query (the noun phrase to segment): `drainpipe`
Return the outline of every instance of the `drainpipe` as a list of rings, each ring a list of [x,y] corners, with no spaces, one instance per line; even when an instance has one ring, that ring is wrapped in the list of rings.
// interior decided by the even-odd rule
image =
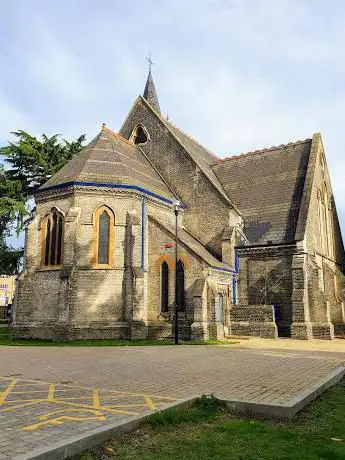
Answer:
[[[233,273],[233,304],[236,305],[237,303],[237,276],[239,272],[239,258],[238,249],[236,249],[234,250],[235,256],[235,270]]]
[[[142,197],[141,210],[141,271],[144,272],[145,270],[145,230],[146,210],[146,202],[144,197]]]

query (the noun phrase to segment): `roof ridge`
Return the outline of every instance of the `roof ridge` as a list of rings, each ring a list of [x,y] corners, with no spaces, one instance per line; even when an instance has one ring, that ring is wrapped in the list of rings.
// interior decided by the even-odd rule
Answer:
[[[165,119],[166,122],[179,131],[184,135],[190,139],[201,147],[205,150],[216,159],[218,159],[217,155],[215,154],[202,144],[195,138],[189,134],[187,133],[179,127],[177,126],[169,120],[167,119]]]
[[[121,141],[123,141],[131,146],[131,147],[136,148],[138,147],[136,146],[130,141],[117,132],[114,131],[107,127],[108,126],[103,125],[102,127],[102,131],[100,132],[104,132],[114,136],[120,140]]]
[[[223,158],[219,158],[212,163],[212,165],[218,164],[223,162],[226,161],[235,159],[242,158],[253,155],[279,150],[293,145],[297,145],[309,142],[313,141],[312,140],[311,138],[305,138],[307,139],[303,139],[292,142],[289,142],[285,144],[282,144],[252,151],[244,153],[242,153]]]

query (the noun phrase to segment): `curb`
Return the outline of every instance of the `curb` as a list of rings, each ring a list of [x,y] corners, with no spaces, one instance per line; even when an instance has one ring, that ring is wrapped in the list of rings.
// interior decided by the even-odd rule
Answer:
[[[345,366],[341,366],[330,372],[326,377],[325,377],[320,380],[314,385],[310,387],[302,393],[292,399],[286,404],[263,403],[257,402],[248,402],[244,400],[230,401],[225,399],[221,399],[227,406],[230,411],[248,414],[248,415],[261,416],[269,418],[284,420],[292,420],[298,412],[304,408],[308,404],[319,396],[329,388],[337,383],[345,377]]]
[[[139,416],[136,416],[100,427],[78,436],[72,437],[65,441],[44,446],[29,453],[15,457],[13,460],[61,460],[91,448],[104,442],[112,437],[135,430],[138,426],[142,424],[153,414],[163,412],[171,408],[186,408],[191,407],[199,396],[192,396],[164,406],[163,408],[146,412]],[[329,388],[337,383],[345,377],[345,366],[340,366],[331,372],[316,384],[310,387],[302,393],[292,399],[285,405],[269,403],[251,402],[243,400],[230,400],[223,398],[217,398],[225,403],[229,411],[268,418],[284,420],[292,420],[299,411]]]
[[[140,425],[146,421],[148,417],[154,414],[159,413],[171,408],[186,408],[190,407],[195,403],[197,396],[182,399],[174,403],[168,404],[161,409],[148,411],[139,416],[130,417],[130,418],[109,424],[87,432],[85,434],[69,438],[67,441],[63,441],[44,446],[43,448],[34,450],[26,454],[14,457],[13,460],[61,460],[91,448],[104,442],[112,437],[135,430]]]

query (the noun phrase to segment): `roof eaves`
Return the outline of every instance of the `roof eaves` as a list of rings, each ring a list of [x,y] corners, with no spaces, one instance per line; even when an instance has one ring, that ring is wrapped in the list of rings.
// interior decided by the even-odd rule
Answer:
[[[180,234],[179,238],[183,244],[185,244],[189,249],[192,252],[200,259],[207,263],[207,264],[210,268],[219,269],[231,269],[227,265],[221,262],[217,261],[219,265],[217,266],[213,266],[199,253],[188,244],[188,242],[182,240],[181,236]],[[163,228],[173,236],[174,236],[174,233],[163,223],[154,218],[153,216],[149,214],[149,219],[153,220],[157,225]],[[208,252],[210,256],[211,257],[216,260],[216,259],[200,241],[193,235],[187,230],[183,227],[181,228],[191,237],[202,246],[204,250]]]

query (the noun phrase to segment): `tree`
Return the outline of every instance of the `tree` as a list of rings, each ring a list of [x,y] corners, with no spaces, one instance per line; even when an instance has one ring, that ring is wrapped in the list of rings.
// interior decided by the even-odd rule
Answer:
[[[22,255],[22,250],[14,249],[7,245],[6,239],[10,234],[17,222],[22,222],[27,212],[23,195],[20,181],[12,180],[8,179],[7,174],[2,165],[0,165],[0,274],[10,274],[17,271],[20,258]]]
[[[0,155],[4,155],[9,167],[7,171],[0,164],[0,273],[13,273],[18,270],[19,261],[23,251],[9,247],[6,238],[15,230],[19,233],[22,229],[24,224],[24,219],[28,214],[27,204],[36,189],[42,185],[77,153],[82,149],[85,139],[85,135],[81,135],[77,140],[70,142],[64,140],[60,143],[57,134],[50,137],[43,134],[41,141],[24,131],[20,130],[12,133],[17,139],[0,149]]]
[[[50,138],[44,134],[42,136],[42,142],[24,131],[20,130],[12,133],[17,139],[6,146],[0,148],[0,155],[4,155],[10,166],[8,173],[8,177],[13,180],[17,180],[21,183],[23,194],[28,198],[40,186],[44,183],[73,157],[77,153],[83,148],[83,143],[85,140],[85,135],[81,135],[76,141],[70,142],[63,140],[63,143],[59,143],[58,139],[59,135],[55,134]]]

